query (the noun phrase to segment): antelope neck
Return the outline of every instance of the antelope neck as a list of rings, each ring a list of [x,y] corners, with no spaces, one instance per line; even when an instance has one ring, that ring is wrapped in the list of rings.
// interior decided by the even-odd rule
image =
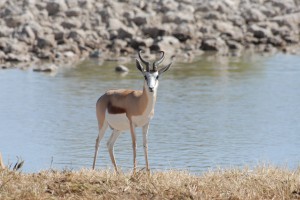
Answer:
[[[153,92],[150,92],[148,88],[147,89],[148,86],[146,81],[144,81],[143,92],[142,96],[144,97],[141,97],[147,99],[146,102],[147,102],[147,106],[146,110],[150,112],[153,108],[154,110],[154,107],[156,99],[156,94],[157,90],[156,92],[157,88],[156,90],[155,88]]]

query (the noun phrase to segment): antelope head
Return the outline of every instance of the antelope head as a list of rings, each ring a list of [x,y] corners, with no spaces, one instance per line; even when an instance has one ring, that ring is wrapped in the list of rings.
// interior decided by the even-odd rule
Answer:
[[[160,51],[161,56],[157,61],[153,62],[152,66],[152,70],[149,62],[142,58],[141,53],[143,51],[139,51],[138,53],[139,59],[136,59],[136,64],[137,68],[141,71],[145,78],[149,91],[150,92],[155,92],[158,86],[158,79],[160,75],[168,70],[171,66],[172,62],[166,66],[161,68],[162,69],[158,69],[158,65],[162,63],[164,59],[164,51]],[[141,63],[141,62],[145,65],[145,69]]]

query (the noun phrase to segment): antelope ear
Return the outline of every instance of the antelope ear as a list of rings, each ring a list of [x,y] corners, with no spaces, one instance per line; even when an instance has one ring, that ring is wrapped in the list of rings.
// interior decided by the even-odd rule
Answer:
[[[171,61],[171,63],[164,67],[159,70],[159,75],[165,72],[171,67],[172,63]]]
[[[136,65],[137,69],[139,69],[142,73],[144,70],[144,69],[139,60],[137,58],[136,61]]]

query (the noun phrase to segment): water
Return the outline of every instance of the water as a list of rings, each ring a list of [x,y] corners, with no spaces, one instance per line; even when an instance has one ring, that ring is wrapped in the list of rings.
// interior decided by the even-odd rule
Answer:
[[[241,59],[218,60],[210,57],[203,57],[197,62],[188,64],[178,63],[161,77],[155,113],[150,125],[149,136],[149,157],[150,167],[157,170],[172,169],[186,169],[196,173],[219,167],[225,168],[229,167],[254,166],[260,163],[266,163],[293,168],[299,166],[300,144],[300,56],[279,54],[272,57],[246,56]],[[93,61],[82,63],[74,69],[64,69],[53,75],[17,70],[0,70],[0,148],[6,164],[16,162],[18,156],[25,160],[23,171],[32,172],[50,168],[61,169],[67,168],[78,169],[83,167],[90,168],[92,164],[95,141],[97,134],[97,123],[95,115],[95,104],[100,95],[109,88],[128,88],[141,89],[143,80],[138,70],[131,63],[129,75],[123,77],[114,72],[115,63],[107,63],[102,66]],[[115,154],[118,165],[126,170],[132,168],[132,153],[130,133],[126,132],[119,137],[115,146]],[[101,142],[97,167],[102,169],[113,168],[105,145],[111,132],[107,130],[105,137]],[[137,128],[138,150],[138,167],[144,167],[144,161],[141,130]]]

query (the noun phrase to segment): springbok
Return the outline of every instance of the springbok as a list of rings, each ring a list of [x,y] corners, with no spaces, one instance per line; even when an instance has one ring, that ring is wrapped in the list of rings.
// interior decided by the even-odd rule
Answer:
[[[137,165],[136,160],[136,140],[135,127],[142,127],[143,133],[143,143],[146,165],[146,170],[149,172],[147,135],[149,127],[149,123],[153,116],[156,99],[159,76],[170,68],[172,62],[166,66],[158,70],[158,65],[164,61],[164,52],[160,50],[161,57],[153,63],[153,68],[150,70],[150,63],[142,58],[140,50],[138,54],[140,61],[136,59],[136,68],[141,71],[145,79],[143,89],[143,91],[137,90],[118,89],[114,90],[109,90],[99,98],[96,104],[96,111],[99,129],[99,133],[96,141],[93,165],[93,169],[95,169],[96,160],[98,152],[99,144],[108,126],[113,130],[111,135],[107,143],[108,151],[116,172],[118,172],[117,166],[114,155],[114,144],[122,131],[130,130],[132,140],[134,173]],[[146,68],[139,62],[141,61],[145,64]]]

